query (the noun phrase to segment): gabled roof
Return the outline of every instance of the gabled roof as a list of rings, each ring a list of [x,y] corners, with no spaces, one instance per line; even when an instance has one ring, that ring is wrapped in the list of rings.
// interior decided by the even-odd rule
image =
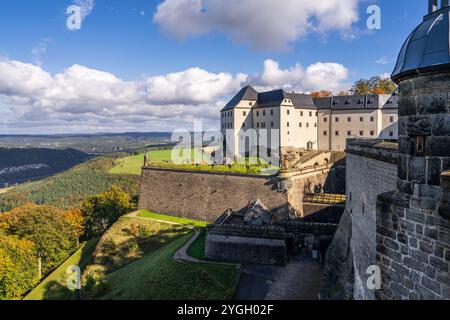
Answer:
[[[242,100],[256,101],[258,98],[258,92],[250,86],[244,86],[233,98],[221,111],[231,110],[232,109],[238,105]]]
[[[277,106],[281,105],[283,103],[284,99],[288,99],[292,100],[294,107],[301,108],[312,108],[316,109],[311,95],[305,94],[289,93],[284,90],[279,89],[281,90],[277,90],[261,93],[258,94],[258,107],[262,107]]]

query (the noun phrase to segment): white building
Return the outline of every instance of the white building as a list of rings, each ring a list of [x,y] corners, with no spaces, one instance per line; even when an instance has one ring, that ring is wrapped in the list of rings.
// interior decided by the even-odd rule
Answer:
[[[365,138],[398,139],[398,114],[397,95],[375,95],[334,97],[313,99],[311,95],[304,94],[290,93],[283,90],[277,90],[259,93],[250,86],[245,86],[221,111],[221,129],[224,140],[224,150],[227,150],[227,155],[240,156],[247,154],[259,155],[265,157],[266,148],[269,156],[283,148],[295,148],[344,151],[347,138]]]

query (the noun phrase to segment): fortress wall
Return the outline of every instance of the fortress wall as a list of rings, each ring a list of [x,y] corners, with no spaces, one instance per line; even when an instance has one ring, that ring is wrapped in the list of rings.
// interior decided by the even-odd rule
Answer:
[[[158,213],[213,222],[227,209],[238,210],[248,205],[249,201],[260,199],[270,210],[276,210],[281,214],[288,214],[289,210],[287,193],[278,192],[278,180],[274,177],[246,176],[241,175],[221,174],[167,170],[152,168],[143,168],[141,178],[141,188],[139,204],[139,209],[147,209]]]
[[[368,266],[376,264],[376,215],[377,195],[396,189],[397,165],[397,152],[395,144],[384,144],[378,140],[347,140],[347,168],[346,179],[347,187],[346,192],[347,196],[346,211],[336,236],[335,243],[340,245],[330,246],[335,252],[329,251],[327,262],[328,278],[333,279],[347,279],[348,284],[338,284],[344,289],[346,297],[352,296],[356,299],[375,299],[374,292],[367,289],[366,285],[367,277],[366,272]],[[350,255],[354,265],[342,263],[342,256],[347,260]],[[348,243],[350,247],[342,247],[342,243]]]

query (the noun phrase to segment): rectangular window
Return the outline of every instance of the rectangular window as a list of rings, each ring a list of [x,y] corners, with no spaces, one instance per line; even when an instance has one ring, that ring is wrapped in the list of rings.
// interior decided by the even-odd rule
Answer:
[[[351,131],[347,131],[347,135],[350,136],[352,135],[352,132]]]
[[[271,122],[271,127],[274,128],[274,124],[275,123]]]
[[[266,125],[264,121],[262,124],[262,128],[266,128]]]
[[[270,111],[271,116],[272,115],[274,115],[274,112],[272,108]]]
[[[364,118],[362,117],[360,117],[360,122],[364,122]]]
[[[300,121],[299,126],[301,129],[302,127],[302,123]]]
[[[394,116],[391,116],[390,119],[390,123],[394,123],[395,119]]]
[[[370,131],[370,135],[373,136],[374,136],[374,131]]]
[[[374,122],[374,117],[372,117],[374,116],[370,117],[370,121],[373,122]]]
[[[303,111],[300,111],[300,116],[303,116],[304,115]]]
[[[324,123],[327,123],[327,120],[329,119],[325,118],[323,119]]]
[[[246,111],[243,111],[243,116],[246,116],[247,115]]]
[[[327,136],[327,131],[324,131],[323,134],[325,136]]]
[[[338,136],[339,136],[339,131],[335,131],[335,135]]]
[[[287,115],[290,115],[290,110],[288,109],[287,111]]]
[[[266,116],[266,112],[267,111],[263,110],[263,116]]]
[[[308,129],[309,127],[309,123],[307,121],[306,126]]]
[[[350,117],[348,117],[347,120],[348,122],[352,122],[352,118]]]
[[[313,114],[310,110],[309,115],[311,118]]]
[[[335,120],[335,122],[339,122],[339,117],[336,117]]]
[[[290,127],[290,123],[288,121],[287,123],[287,127]]]
[[[364,136],[364,131],[360,131],[359,134],[360,136]]]
[[[314,127],[317,128],[317,123],[314,123]]]
[[[256,115],[259,116],[259,111],[258,112],[257,110]]]
[[[390,131],[389,134],[390,137],[393,137],[394,136],[394,132],[392,131]]]
[[[257,128],[261,127],[260,126],[260,124],[261,123],[257,122]]]

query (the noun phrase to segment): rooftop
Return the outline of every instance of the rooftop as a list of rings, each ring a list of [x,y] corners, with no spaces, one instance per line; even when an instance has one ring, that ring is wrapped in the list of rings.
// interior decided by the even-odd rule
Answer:
[[[425,16],[423,21],[409,36],[406,40],[399,54],[396,66],[391,76],[394,81],[398,82],[401,78],[427,71],[437,67],[450,66],[450,8],[447,1],[443,1],[441,9],[437,10],[437,1],[430,0],[430,9],[429,14]]]

